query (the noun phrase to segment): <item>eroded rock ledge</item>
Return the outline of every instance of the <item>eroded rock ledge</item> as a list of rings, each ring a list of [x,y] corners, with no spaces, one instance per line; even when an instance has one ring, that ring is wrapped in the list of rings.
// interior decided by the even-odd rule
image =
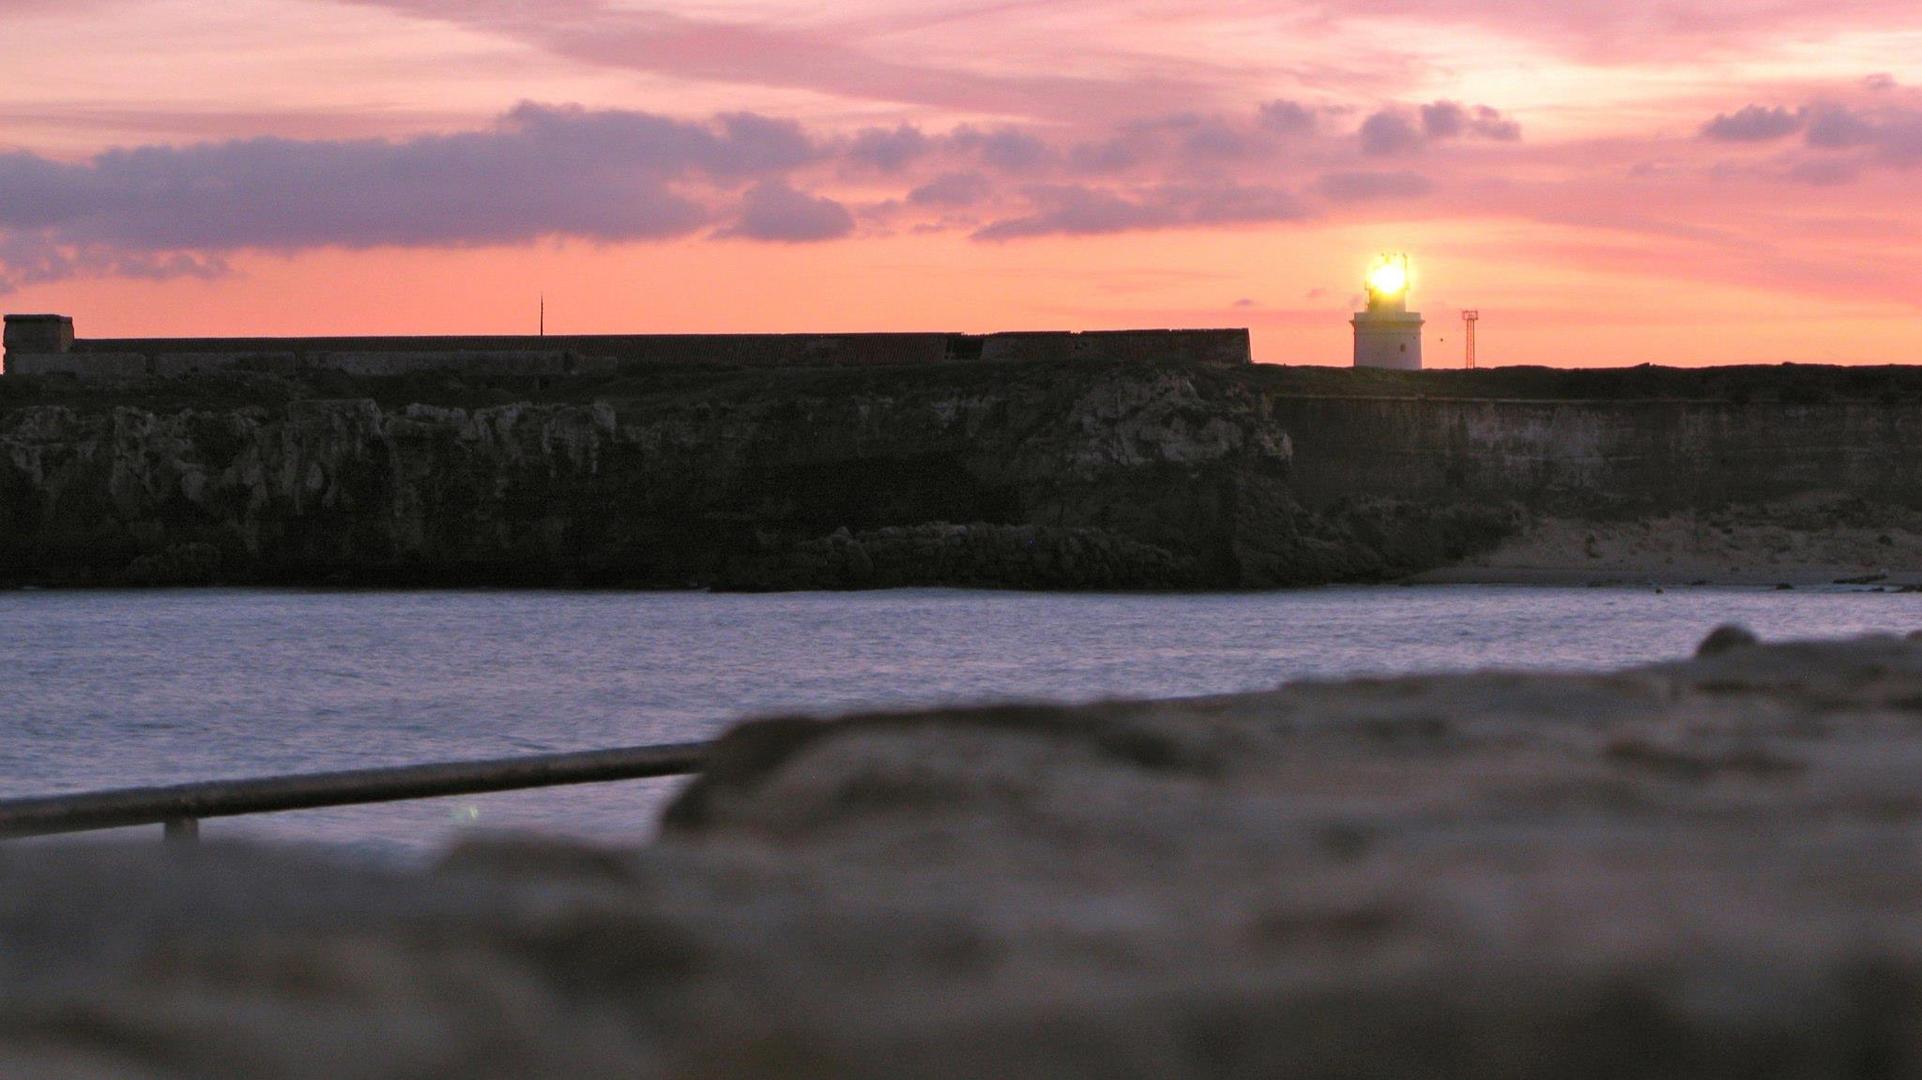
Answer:
[[[1455,580],[1793,583],[1869,579],[1911,585],[1922,530],[1922,369],[1801,368],[1685,370],[1390,372],[1168,362],[961,364],[853,370],[632,367],[554,377],[474,372],[379,378],[338,373],[186,375],[108,387],[45,376],[0,378],[0,586],[158,584],[500,585],[773,589],[956,585],[1044,588],[1252,588],[1392,580],[1427,571]]]
[[[523,839],[468,843],[425,874],[374,870],[287,852],[212,848],[184,861],[147,846],[102,851],[0,848],[0,1075],[13,1076],[995,1076],[1906,1077],[1922,1073],[1922,644],[1891,638],[1767,647],[1725,633],[1703,658],[1605,675],[1491,674],[1318,684],[1220,699],[750,723],[728,736],[712,771],[677,800],[659,843],[622,852]]]

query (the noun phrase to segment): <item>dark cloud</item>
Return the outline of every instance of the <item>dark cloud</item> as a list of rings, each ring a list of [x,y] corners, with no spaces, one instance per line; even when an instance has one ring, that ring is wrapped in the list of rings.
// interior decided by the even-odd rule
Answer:
[[[1847,149],[1874,144],[1878,137],[1877,125],[1844,105],[1820,104],[1803,110],[1809,115],[1805,139],[1809,146],[1826,149]]]
[[[1251,156],[1255,150],[1253,142],[1246,134],[1232,126],[1217,120],[1203,120],[1188,129],[1181,138],[1181,151],[1190,161],[1200,159],[1236,160]]]
[[[46,230],[62,243],[107,245],[132,251],[265,249],[506,243],[555,234],[611,241],[656,238],[691,233],[709,218],[701,203],[677,191],[672,182],[694,176],[718,183],[783,171],[815,159],[817,151],[796,124],[743,113],[697,124],[647,114],[522,105],[488,130],[399,140],[303,141],[267,138],[179,147],[159,146],[113,150],[81,163],[57,163],[22,152],[0,157],[0,230]]]
[[[1885,73],[1877,73],[1864,77],[1863,82],[1863,88],[1873,92],[1882,92],[1897,89],[1898,83],[1893,74]]]
[[[1123,125],[1120,140],[1138,145],[1168,146],[1184,160],[1234,160],[1250,156],[1256,148],[1255,131],[1244,121],[1237,123],[1220,116],[1183,112],[1142,119]]]
[[[153,277],[216,273],[224,265],[208,256],[241,249],[292,251],[321,247],[444,246],[520,243],[548,235],[625,242],[687,235],[711,223],[706,193],[819,161],[823,151],[794,122],[738,112],[696,123],[639,112],[586,110],[526,104],[484,130],[392,140],[298,140],[270,138],[111,150],[79,163],[60,162],[23,152],[0,154],[0,228],[6,277],[16,282],[87,273]]]
[[[1820,151],[1861,151],[1867,160],[1887,166],[1906,168],[1922,164],[1922,106],[1884,106],[1867,109],[1857,109],[1835,103],[1818,103],[1804,107],[1810,118],[1805,135],[1807,146]]]
[[[1877,146],[1881,159],[1890,164],[1905,167],[1910,167],[1922,162],[1922,114],[1911,112],[1881,127]]]
[[[1500,141],[1516,141],[1521,137],[1520,125],[1489,106],[1481,105],[1471,107],[1453,101],[1438,101],[1421,107],[1420,114],[1424,135],[1430,139],[1446,139],[1472,136]]]
[[[1132,169],[1151,159],[1160,149],[1155,139],[1135,134],[1127,134],[1100,141],[1077,144],[1069,152],[1068,158],[1071,169],[1081,173],[1112,175]]]
[[[734,224],[717,234],[722,237],[791,243],[817,242],[842,238],[852,233],[856,224],[848,209],[833,199],[815,196],[796,190],[781,180],[765,180],[748,189],[743,199],[740,213]]]
[[[1521,136],[1520,125],[1497,110],[1484,105],[1470,106],[1450,101],[1436,101],[1410,113],[1399,107],[1384,108],[1366,118],[1358,131],[1364,153],[1373,156],[1398,156],[1419,151],[1431,142],[1472,137],[1500,141],[1517,141]]]
[[[1414,198],[1429,194],[1433,189],[1433,183],[1422,175],[1407,171],[1392,172],[1352,171],[1325,174],[1317,183],[1315,190],[1324,197],[1336,201],[1367,201],[1398,198]]]
[[[1291,100],[1276,100],[1259,105],[1256,122],[1263,130],[1280,135],[1304,135],[1312,132],[1316,126],[1316,114],[1309,108]]]
[[[911,204],[921,206],[952,207],[972,206],[984,200],[990,192],[990,185],[986,177],[974,172],[952,172],[942,174],[910,191],[906,200]]]
[[[1911,105],[1881,105],[1857,107],[1832,101],[1816,101],[1795,108],[1748,106],[1732,114],[1718,115],[1704,127],[1704,135],[1730,141],[1765,141],[1802,131],[1805,146],[1827,157],[1796,163],[1778,174],[1802,183],[1837,184],[1857,176],[1862,167],[1875,164],[1906,169],[1922,163],[1922,107]]]
[[[1422,133],[1406,116],[1395,110],[1382,110],[1366,118],[1359,129],[1363,153],[1375,156],[1392,156],[1410,153],[1420,150],[1426,141]]]
[[[724,113],[717,119],[722,131],[722,139],[701,143],[701,154],[693,163],[717,175],[751,175],[797,167],[822,156],[822,151],[815,146],[798,121],[765,117],[751,112]],[[602,118],[619,136],[622,125],[644,127],[664,120],[649,114],[619,111],[592,112],[575,107],[560,108],[524,105],[515,114],[528,113],[552,123],[559,120],[577,124],[584,118]],[[644,143],[635,140],[625,145],[645,150]],[[665,120],[669,123],[700,129],[683,121]],[[569,133],[578,141],[579,132]],[[635,123],[645,117],[645,123]]]
[[[1756,105],[1749,105],[1731,114],[1719,114],[1702,127],[1702,135],[1711,139],[1736,142],[1754,142],[1775,140],[1794,133],[1802,129],[1808,119],[1803,111]]]
[[[545,237],[627,242],[697,235],[777,242],[828,241],[857,233],[855,212],[818,184],[888,174],[903,198],[862,206],[861,214],[890,228],[968,228],[985,240],[1286,221],[1305,215],[1293,191],[1263,182],[1269,176],[1302,176],[1308,162],[1332,163],[1314,189],[1322,198],[1348,202],[1423,196],[1430,182],[1414,172],[1355,170],[1355,133],[1331,114],[1291,101],[1271,101],[1250,110],[1161,113],[1126,122],[1070,129],[1109,134],[1087,142],[1046,128],[963,126],[941,133],[906,124],[835,135],[813,133],[791,120],[744,112],[691,121],[637,111],[522,104],[480,130],[386,139],[272,138],[119,148],[79,162],[0,150],[0,286],[80,274],[155,277],[220,274],[224,253],[388,246],[439,247],[521,244]],[[1514,124],[1491,108],[1438,101],[1423,107],[1391,106],[1365,118],[1357,137],[1369,155],[1407,154],[1442,140],[1511,138]],[[1880,113],[1867,127],[1888,146],[1894,121]],[[1003,191],[1010,176],[1027,186]]]
[[[1479,105],[1474,108],[1475,115],[1471,127],[1472,134],[1496,141],[1520,141],[1522,134],[1521,124],[1489,106]]]
[[[1429,138],[1448,138],[1457,137],[1465,133],[1468,122],[1467,113],[1460,105],[1450,102],[1436,102],[1420,108],[1421,123],[1424,135]]]
[[[893,129],[869,128],[857,133],[847,151],[847,158],[856,163],[866,165],[884,172],[896,172],[929,152],[932,145],[931,140],[916,127],[904,124]]]
[[[946,142],[960,151],[974,155],[983,163],[993,168],[1010,173],[1026,173],[1033,172],[1052,162],[1055,156],[1053,148],[1039,137],[1017,128],[1003,127],[985,131],[965,126],[948,135]]]
[[[995,241],[1051,235],[1079,236],[1210,225],[1295,220],[1307,215],[1293,194],[1275,187],[1222,184],[1197,186],[1165,185],[1129,192],[1077,185],[1049,185],[1030,188],[1026,193],[1035,210],[1032,214],[993,222],[974,233],[975,239]]]
[[[1167,227],[1173,221],[1163,208],[1135,201],[1111,191],[1075,185],[1058,185],[1029,190],[1029,197],[1036,205],[1036,212],[1027,216],[994,222],[975,233],[975,239],[1000,240],[1055,234],[1095,235],[1147,228]]]

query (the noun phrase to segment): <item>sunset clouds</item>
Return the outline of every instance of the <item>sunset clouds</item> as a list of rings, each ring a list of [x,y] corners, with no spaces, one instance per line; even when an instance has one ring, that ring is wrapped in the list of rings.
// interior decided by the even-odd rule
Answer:
[[[953,0],[853,0],[824,9],[778,0],[721,0],[694,10],[609,0],[92,0],[0,6],[9,40],[33,40],[0,95],[0,306],[67,309],[130,332],[461,329],[501,303],[419,289],[414,299],[311,312],[262,298],[325,289],[314,276],[352,265],[389,282],[403,265],[494,289],[536,264],[549,294],[608,297],[607,280],[659,293],[707,272],[757,284],[753,317],[788,329],[1252,323],[1264,359],[1334,359],[1359,267],[1377,246],[1414,251],[1430,317],[1477,305],[1494,359],[1594,362],[1743,359],[1872,359],[1919,345],[1922,218],[1909,200],[1922,152],[1922,11],[1905,4],[1747,0],[1515,5],[1488,0],[1387,0],[1359,8],[1305,0],[1115,5],[1088,0],[979,5]],[[606,299],[575,308],[579,329],[748,329],[720,298],[659,308]],[[191,294],[195,321],[153,325]],[[1675,338],[1676,318],[1718,329]],[[935,285],[967,267],[967,288]]]
[[[1455,139],[1519,140],[1520,127],[1492,107],[1443,101],[1375,112],[1353,130],[1296,102],[1274,100],[1230,114],[1181,113],[1136,119],[1085,135],[1054,127],[962,124],[937,132],[909,123],[841,132],[809,129],[793,119],[739,112],[692,120],[635,111],[523,103],[477,130],[385,138],[303,140],[273,137],[113,148],[74,162],[22,150],[0,155],[0,227],[11,284],[96,272],[103,264],[75,253],[117,252],[136,276],[208,275],[224,253],[250,249],[286,253],[324,247],[475,247],[560,238],[616,243],[693,235],[787,243],[827,242],[856,235],[858,207],[875,230],[955,231],[980,241],[1292,222],[1316,215],[1315,199],[1269,179],[1290,175],[1331,202],[1419,198],[1433,185],[1414,172],[1315,172],[1312,164],[1416,153]],[[1407,125],[1384,149],[1381,124]]]

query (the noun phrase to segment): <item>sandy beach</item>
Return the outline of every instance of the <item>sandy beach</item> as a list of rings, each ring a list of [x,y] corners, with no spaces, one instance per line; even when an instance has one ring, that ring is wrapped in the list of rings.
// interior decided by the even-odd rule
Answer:
[[[1781,502],[1682,512],[1634,520],[1606,521],[1544,516],[1491,551],[1406,579],[1420,584],[1568,584],[1685,586],[1696,585],[1922,587],[1922,511],[1834,496],[1813,495]]]

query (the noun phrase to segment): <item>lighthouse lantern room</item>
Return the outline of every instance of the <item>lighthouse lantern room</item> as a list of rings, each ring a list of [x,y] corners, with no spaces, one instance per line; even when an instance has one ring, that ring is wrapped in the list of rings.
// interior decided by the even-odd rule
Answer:
[[[1407,310],[1407,294],[1410,284],[1409,260],[1405,254],[1392,254],[1378,257],[1367,275],[1367,308],[1353,316],[1355,366],[1408,370],[1421,369],[1421,332],[1424,322],[1420,314]]]

